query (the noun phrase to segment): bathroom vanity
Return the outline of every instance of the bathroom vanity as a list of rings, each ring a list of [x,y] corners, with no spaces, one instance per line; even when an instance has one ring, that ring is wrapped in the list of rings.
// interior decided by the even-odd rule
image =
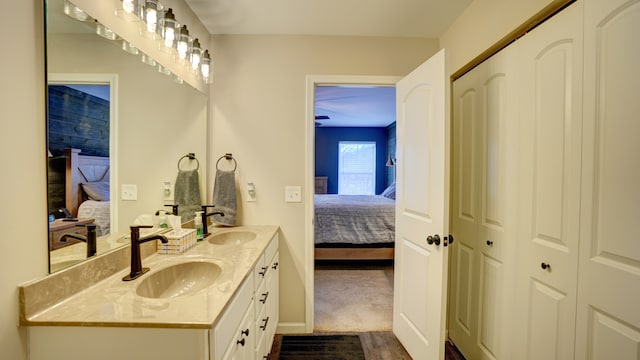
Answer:
[[[181,255],[152,254],[141,261],[144,267],[149,267],[150,271],[134,281],[122,281],[129,271],[128,266],[105,277],[99,273],[110,270],[100,269],[90,261],[76,265],[44,279],[25,284],[20,287],[21,325],[28,327],[30,359],[58,359],[268,359],[278,320],[279,275],[278,226],[246,226],[241,227],[212,229],[211,235]],[[87,279],[74,279],[74,273],[103,278],[68,296],[59,296],[70,283]],[[54,301],[39,299],[44,296],[59,298]]]

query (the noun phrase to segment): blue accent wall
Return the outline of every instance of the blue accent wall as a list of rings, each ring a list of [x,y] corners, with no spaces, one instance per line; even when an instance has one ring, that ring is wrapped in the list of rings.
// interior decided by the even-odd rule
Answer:
[[[394,162],[396,159],[396,122],[394,122],[386,128],[387,132],[387,160],[390,155]],[[387,171],[387,184],[389,185],[395,182],[396,170],[396,165],[390,167],[386,167]]]
[[[387,160],[387,128],[383,127],[377,128],[362,128],[358,127],[354,128],[342,127],[317,127],[315,130],[315,176],[328,176],[327,191],[330,194],[338,194],[338,149],[340,141],[376,141],[376,194],[382,193],[387,186],[387,168],[385,164]]]

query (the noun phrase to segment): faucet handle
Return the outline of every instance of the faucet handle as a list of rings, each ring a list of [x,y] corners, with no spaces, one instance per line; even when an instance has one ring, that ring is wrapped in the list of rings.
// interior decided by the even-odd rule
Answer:
[[[171,207],[172,209],[172,214],[177,216],[178,214],[178,210],[179,204],[166,204],[165,207]]]

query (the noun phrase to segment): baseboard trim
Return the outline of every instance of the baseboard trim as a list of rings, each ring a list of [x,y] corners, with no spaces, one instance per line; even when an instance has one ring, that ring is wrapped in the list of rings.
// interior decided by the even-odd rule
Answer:
[[[306,330],[306,324],[302,322],[281,322],[277,324],[276,333],[281,334],[301,334],[308,333]]]

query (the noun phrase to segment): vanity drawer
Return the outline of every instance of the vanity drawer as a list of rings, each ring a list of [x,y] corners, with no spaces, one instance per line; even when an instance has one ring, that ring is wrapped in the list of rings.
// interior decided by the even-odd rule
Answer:
[[[242,284],[230,302],[226,310],[214,328],[214,349],[215,359],[222,359],[223,354],[236,335],[236,332],[230,329],[237,329],[241,322],[251,303],[253,291],[252,286],[254,280],[247,278]],[[253,277],[252,273],[249,277]]]
[[[265,278],[268,271],[268,265],[265,261],[265,256],[266,255],[262,254],[256,264],[254,268],[254,289],[256,292],[261,285]]]

